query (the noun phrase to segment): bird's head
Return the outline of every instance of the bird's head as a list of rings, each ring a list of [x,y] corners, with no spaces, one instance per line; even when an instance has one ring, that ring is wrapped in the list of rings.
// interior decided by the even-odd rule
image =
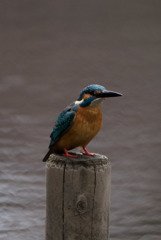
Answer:
[[[93,84],[84,88],[81,92],[79,97],[75,103],[80,105],[81,107],[94,106],[100,104],[104,98],[111,97],[123,96],[122,95],[122,94],[115,92],[107,90],[103,86],[95,84]]]

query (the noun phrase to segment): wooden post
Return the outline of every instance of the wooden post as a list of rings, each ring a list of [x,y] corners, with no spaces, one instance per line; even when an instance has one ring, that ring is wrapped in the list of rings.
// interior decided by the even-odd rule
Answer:
[[[46,183],[47,191],[46,224],[46,240],[108,240],[109,234],[109,218],[110,196],[110,184],[111,178],[110,174],[111,170],[110,163],[106,156],[95,154],[95,157],[78,155],[78,158],[70,158],[55,154],[52,154],[46,164]]]

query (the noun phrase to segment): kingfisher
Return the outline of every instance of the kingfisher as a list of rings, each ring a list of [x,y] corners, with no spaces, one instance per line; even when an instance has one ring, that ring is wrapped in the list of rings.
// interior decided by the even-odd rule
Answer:
[[[90,156],[94,156],[94,154],[87,151],[86,147],[90,141],[94,138],[101,128],[102,124],[102,114],[100,108],[100,104],[105,98],[123,96],[120,93],[108,90],[104,87],[95,83],[84,88],[81,92],[77,100],[68,106],[61,112],[56,121],[53,129],[50,136],[51,140],[50,139],[49,150],[43,159],[44,162],[48,160],[49,156],[54,153],[62,154],[67,157],[78,157],[78,156],[70,153],[67,151],[73,149],[77,147],[82,147],[83,151],[82,154]]]

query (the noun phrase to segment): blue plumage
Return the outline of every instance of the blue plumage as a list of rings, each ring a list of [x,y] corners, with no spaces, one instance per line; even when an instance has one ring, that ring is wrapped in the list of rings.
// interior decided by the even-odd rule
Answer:
[[[90,105],[93,101],[95,98],[96,97],[90,97],[88,98],[81,103],[80,106],[81,107],[85,107],[90,106]]]
[[[74,119],[78,106],[77,106],[73,103],[68,107],[63,110],[57,119],[54,127],[52,132],[50,136],[51,140],[49,146],[49,148],[57,142],[64,133],[68,131],[68,130],[72,125]]]

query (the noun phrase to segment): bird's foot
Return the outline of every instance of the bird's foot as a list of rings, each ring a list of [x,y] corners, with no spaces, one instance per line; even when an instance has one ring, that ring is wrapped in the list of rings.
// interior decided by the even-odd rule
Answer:
[[[96,155],[95,154],[89,153],[86,148],[83,147],[84,152],[82,152],[83,155],[92,156]]]
[[[63,156],[75,158],[79,158],[77,157],[79,156],[75,155],[68,153],[67,149],[64,149],[64,153]]]

